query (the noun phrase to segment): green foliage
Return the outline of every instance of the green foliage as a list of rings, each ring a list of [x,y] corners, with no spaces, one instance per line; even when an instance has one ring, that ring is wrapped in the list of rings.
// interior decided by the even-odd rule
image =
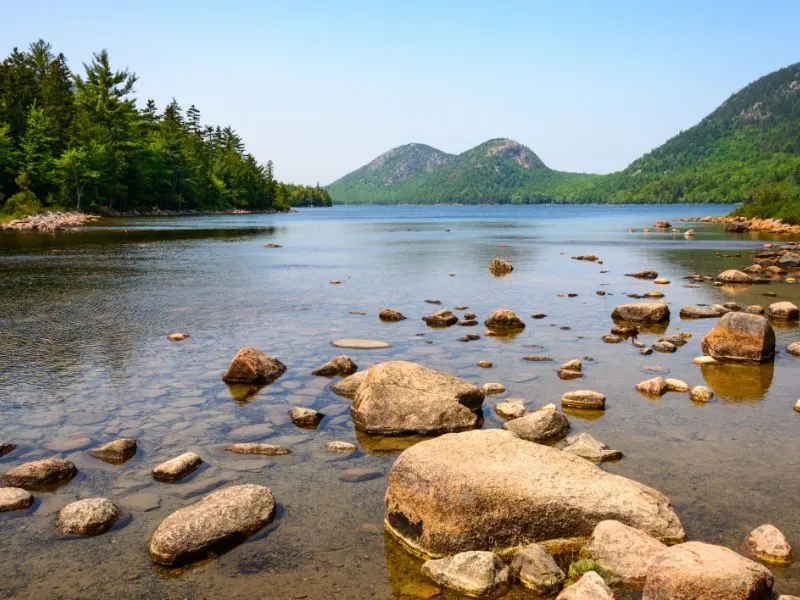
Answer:
[[[412,144],[394,149],[328,186],[334,201],[349,203],[502,203],[525,204],[544,202],[595,203],[750,202],[760,186],[770,183],[780,185],[782,201],[768,205],[761,202],[748,209],[755,214],[767,209],[794,219],[798,211],[790,204],[800,198],[796,189],[800,182],[800,67],[798,63],[765,76],[734,95],[698,124],[635,161],[623,171],[603,176],[560,172],[549,169],[528,149],[505,140],[491,140],[460,155],[450,155],[421,144]]]
[[[578,581],[585,573],[593,571],[600,575],[606,583],[610,585],[614,583],[614,577],[612,573],[605,569],[592,559],[582,559],[570,564],[565,582],[565,586],[571,585]]]
[[[42,205],[33,193],[27,189],[16,193],[7,199],[0,214],[11,219],[15,219],[30,215],[37,214],[42,212]]]
[[[292,201],[320,204],[330,201],[325,190],[288,185],[277,198],[281,185],[275,180],[272,162],[262,166],[246,149],[243,139],[232,129],[202,125],[200,112],[193,104],[184,112],[174,99],[161,114],[152,99],[140,110],[133,97],[137,74],[113,68],[107,50],[95,53],[81,75],[72,75],[62,54],[54,55],[50,45],[40,39],[23,52],[15,49],[0,64],[0,210],[5,213],[40,210],[31,198],[45,198],[45,208],[71,206],[78,209],[131,211],[168,210],[287,209]],[[3,205],[3,196],[10,196]]]

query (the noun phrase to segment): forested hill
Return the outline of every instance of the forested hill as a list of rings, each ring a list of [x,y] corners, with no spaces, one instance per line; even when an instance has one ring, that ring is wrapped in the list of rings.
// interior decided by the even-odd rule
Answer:
[[[797,203],[800,199],[800,67],[799,63],[765,76],[736,93],[694,127],[677,135],[658,148],[636,160],[623,171],[603,176],[560,172],[549,169],[529,148],[510,140],[491,140],[460,155],[450,155],[421,144],[413,144],[390,151],[369,164],[329,185],[334,202],[369,202],[384,203],[407,202],[517,202],[753,202],[753,206],[769,203]],[[401,162],[384,159],[398,154],[405,157]]]
[[[72,73],[63,54],[55,54],[50,45],[40,39],[23,52],[15,48],[0,65],[0,216],[19,216],[49,209],[140,211],[165,210],[287,209],[291,205],[331,205],[327,191],[321,188],[282,184],[275,177],[272,162],[261,163],[247,151],[242,138],[231,128],[203,124],[200,111],[192,104],[185,110],[174,100],[161,110],[150,99],[140,108],[133,97],[137,75],[127,70],[115,70],[105,49],[93,56],[80,73]]]

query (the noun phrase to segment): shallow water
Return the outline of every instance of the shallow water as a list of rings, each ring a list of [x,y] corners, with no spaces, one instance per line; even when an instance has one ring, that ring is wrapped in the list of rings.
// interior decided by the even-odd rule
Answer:
[[[735,547],[754,526],[771,521],[800,547],[798,440],[799,415],[794,412],[800,361],[783,351],[771,366],[700,368],[690,364],[713,320],[681,321],[680,305],[736,301],[743,305],[787,299],[800,304],[800,286],[783,283],[739,289],[685,286],[681,275],[692,272],[713,275],[726,268],[748,266],[748,254],[770,236],[730,236],[715,225],[675,224],[699,232],[694,240],[664,233],[628,233],[662,218],[725,213],[730,207],[690,206],[624,207],[339,207],[282,215],[107,220],[84,230],[53,235],[0,235],[0,441],[19,443],[20,449],[0,459],[0,472],[27,460],[59,455],[76,462],[81,475],[53,493],[39,493],[31,510],[0,515],[0,597],[50,598],[401,598],[412,597],[421,565],[382,533],[383,492],[399,442],[354,434],[347,401],[329,391],[331,380],[311,376],[309,371],[344,351],[363,368],[389,358],[416,361],[478,383],[502,381],[509,392],[486,398],[484,428],[502,424],[491,408],[504,397],[524,397],[529,408],[557,401],[565,390],[587,388],[606,393],[607,412],[593,419],[571,416],[574,433],[588,431],[626,456],[601,467],[656,487],[671,498],[690,538]],[[167,514],[217,487],[246,481],[270,486],[280,506],[271,526],[215,559],[176,572],[153,567],[146,550],[147,537]],[[694,337],[674,355],[641,356],[630,344],[606,345],[599,338],[611,327],[610,311],[630,294],[658,288],[674,312],[668,333],[687,331]],[[485,337],[481,328],[428,329],[418,317],[438,309],[423,301],[437,297],[445,308],[465,304],[483,320],[494,308],[509,307],[525,318],[529,326],[512,340]],[[106,495],[122,507],[125,517],[108,535],[89,539],[62,538],[54,526],[55,513],[72,499]],[[252,396],[250,390],[224,386],[219,377],[237,349],[251,344],[279,357],[289,368],[281,379]],[[650,377],[645,366],[659,366],[692,385],[707,383],[719,394],[713,403],[695,406],[681,393],[650,401],[633,390],[633,384]],[[150,468],[189,449],[200,454],[207,464],[177,485],[154,482]],[[123,466],[108,465],[86,455],[86,449],[120,436],[138,438],[139,453]],[[219,449],[229,441],[267,441],[292,447],[292,455],[272,458],[235,456]],[[315,407],[327,415],[316,432],[293,427],[286,413],[291,406]],[[336,350],[329,342],[344,337],[380,338],[393,345],[380,351]],[[555,374],[559,362],[589,355],[582,380],[560,381]],[[800,566],[775,571],[777,591],[800,594]],[[331,455],[323,447],[331,439],[355,440],[363,449],[355,455]],[[665,287],[625,277],[625,273],[650,267],[673,282]],[[494,256],[510,259],[516,270],[504,278],[490,277],[486,265]],[[403,311],[409,320],[382,324],[376,314],[385,305]],[[779,350],[800,337],[800,328],[777,328]],[[378,472],[373,479],[345,482],[349,468]],[[597,253],[604,265],[570,260],[571,255]],[[167,342],[166,334],[186,330],[193,336],[180,344]],[[524,363],[524,354],[552,355],[554,363]],[[483,335],[473,343],[456,341],[467,332]],[[479,358],[493,361],[492,370],[474,366]],[[283,245],[275,250],[260,247],[267,241]],[[529,319],[537,311],[549,315],[543,320]]]

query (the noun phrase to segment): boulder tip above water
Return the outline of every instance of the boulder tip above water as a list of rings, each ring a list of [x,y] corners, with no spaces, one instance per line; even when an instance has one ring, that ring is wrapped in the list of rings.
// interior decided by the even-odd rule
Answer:
[[[397,322],[407,319],[401,312],[388,308],[383,308],[379,313],[379,320],[386,322]]]
[[[292,423],[299,427],[309,429],[316,429],[316,428],[324,417],[324,414],[311,408],[299,407],[293,407],[289,412],[289,416]]]
[[[655,490],[635,481],[603,471],[587,460],[545,445],[528,442],[507,431],[492,429],[450,434],[421,442],[404,451],[393,464],[388,480],[385,521],[388,530],[421,555],[438,557],[468,550],[486,550],[500,553],[535,541],[577,547],[592,531],[598,522],[611,518],[642,530],[662,541],[675,543],[684,540],[683,529],[667,498]]]
[[[2,478],[3,485],[28,489],[44,489],[64,484],[74,478],[78,471],[75,465],[70,461],[59,458],[50,458],[24,463],[7,471]]]
[[[775,352],[775,333],[767,318],[757,315],[741,312],[730,312],[722,317],[708,334],[702,339],[702,348],[703,352],[718,361],[763,363],[774,360]]]
[[[469,551],[457,554],[453,556],[440,559],[428,560],[422,565],[422,573],[443,587],[449,588],[467,596],[490,600],[504,596],[508,590],[509,582],[509,570],[503,560],[493,553],[484,551]]]
[[[668,306],[663,303],[632,303],[619,305],[612,311],[612,319],[619,321],[623,321],[635,323],[661,323],[670,320],[670,311]]]
[[[56,523],[59,531],[65,535],[93,536],[100,535],[108,531],[118,519],[120,515],[119,510],[115,504],[106,498],[92,498],[72,502],[60,510],[57,516]]]
[[[509,262],[502,259],[496,258],[489,262],[489,270],[492,275],[498,276],[505,275],[513,271],[513,265]]]
[[[422,319],[429,327],[450,327],[458,322],[458,317],[448,309],[444,309],[422,317]]]
[[[225,383],[249,383],[263,385],[267,385],[275,381],[286,371],[286,367],[281,361],[263,352],[252,347],[246,347],[239,350],[233,359],[228,369],[222,378]]]
[[[772,524],[764,524],[751,531],[742,543],[742,550],[743,554],[759,561],[783,565],[789,565],[792,561],[792,550],[791,546],[781,531]]]
[[[193,452],[188,452],[169,460],[155,467],[152,471],[152,475],[156,480],[164,482],[175,482],[187,476],[199,467],[203,462],[200,456]]]
[[[506,309],[498,309],[491,314],[483,323],[488,329],[499,332],[520,330],[525,328],[525,323],[517,314],[510,310]]]
[[[381,435],[427,435],[473,429],[483,422],[481,409],[485,394],[475,385],[415,363],[400,361],[388,361],[374,366],[367,370],[364,378],[356,393],[350,412],[357,430],[367,433]]]
[[[291,451],[287,448],[276,445],[264,443],[236,443],[227,445],[223,448],[227,451],[237,454],[272,456],[281,456],[289,454]]]
[[[312,375],[319,376],[330,377],[339,376],[346,377],[354,373],[358,370],[358,366],[348,355],[339,355],[312,372]]]
[[[88,452],[90,456],[111,463],[121,463],[126,461],[133,457],[137,450],[137,442],[133,439],[120,438],[107,443],[92,449]]]
[[[706,600],[769,600],[774,578],[767,568],[724,547],[698,542],[688,542],[666,549],[652,558],[648,567],[642,600],[695,600],[699,598]]]
[[[173,513],[161,522],[149,541],[149,552],[153,561],[166,566],[183,563],[202,557],[217,546],[242,538],[259,530],[272,519],[275,509],[275,501],[270,489],[259,485],[245,484],[221,489],[210,494],[196,502]]]

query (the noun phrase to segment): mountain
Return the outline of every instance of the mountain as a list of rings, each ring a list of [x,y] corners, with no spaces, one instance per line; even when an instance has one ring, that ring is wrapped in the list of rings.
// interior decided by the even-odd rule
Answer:
[[[699,123],[634,161],[622,171],[606,175],[595,175],[561,172],[550,169],[528,147],[508,139],[494,139],[458,155],[451,155],[421,144],[412,144],[391,150],[364,167],[330,184],[328,188],[334,202],[388,203],[479,202],[522,203],[547,202],[746,202],[743,212],[772,211],[773,217],[783,210],[785,218],[795,218],[787,214],[800,204],[800,62],[760,78],[729,98]]]
[[[329,185],[328,190],[335,202],[358,203],[415,203],[458,202],[462,203],[499,202],[531,202],[557,199],[556,190],[569,181],[579,182],[591,176],[580,174],[563,173],[549,169],[531,149],[513,140],[498,137],[458,155],[448,154],[424,144],[410,144],[388,151],[366,165]]]

